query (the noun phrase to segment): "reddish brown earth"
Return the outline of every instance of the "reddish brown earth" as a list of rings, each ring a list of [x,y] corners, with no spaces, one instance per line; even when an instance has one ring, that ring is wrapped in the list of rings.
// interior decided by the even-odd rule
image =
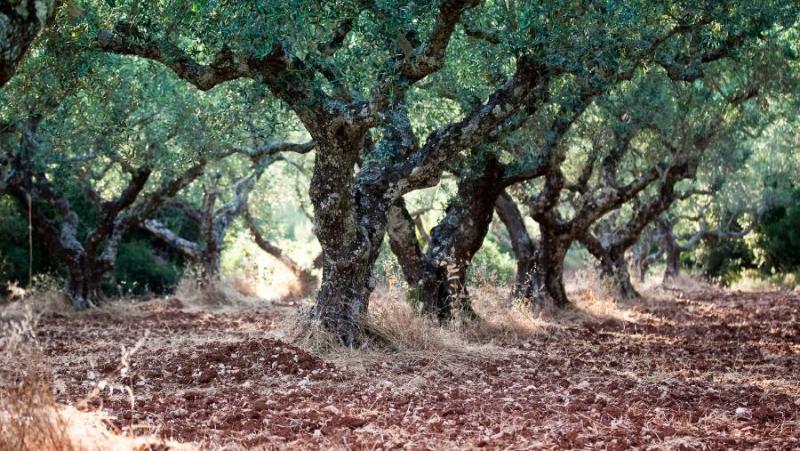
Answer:
[[[423,355],[416,358],[388,353],[350,362],[341,356],[330,363],[275,337],[274,331],[288,308],[273,304],[268,308],[210,312],[190,312],[177,301],[140,304],[127,313],[113,312],[43,316],[38,325],[38,338],[55,373],[59,401],[76,404],[106,377],[119,384],[112,393],[107,385],[99,395],[89,397],[89,408],[103,408],[120,428],[135,426],[165,437],[212,447],[234,442],[245,447],[428,448],[611,448],[725,449],[732,448],[800,449],[800,294],[719,292],[672,293],[669,299],[631,307],[635,322],[585,316],[581,320],[555,321],[543,332],[529,337],[505,338],[474,352]],[[147,330],[149,334],[122,377],[117,376],[122,346],[131,348]],[[123,386],[132,388],[132,398]]]

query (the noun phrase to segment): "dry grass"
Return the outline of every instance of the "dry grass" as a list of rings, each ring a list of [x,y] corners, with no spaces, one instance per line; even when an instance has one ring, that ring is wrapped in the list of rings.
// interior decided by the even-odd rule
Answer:
[[[318,325],[308,321],[302,313],[290,316],[284,323],[284,331],[294,344],[339,366],[358,368],[380,361],[385,361],[388,354],[394,362],[431,361],[437,364],[448,365],[459,361],[496,356],[498,350],[486,339],[480,340],[476,338],[483,333],[482,339],[491,334],[504,334],[509,332],[501,327],[489,326],[483,321],[467,325],[452,324],[444,327],[434,320],[415,311],[405,299],[407,289],[402,284],[377,288],[370,300],[369,313],[362,327],[365,331],[365,340],[357,349],[346,349],[339,345],[337,339]]]
[[[52,379],[47,362],[35,341],[35,317],[29,303],[19,302],[0,311],[0,451],[70,451],[167,449],[195,449],[191,446],[163,441],[154,437],[129,433],[123,434],[113,429],[109,418],[100,411],[83,410],[57,403],[53,396]]]
[[[442,325],[433,319],[419,314],[406,300],[407,288],[402,282],[378,287],[371,296],[369,311],[364,327],[367,338],[358,349],[342,349],[335,337],[307,319],[303,313],[291,315],[286,319],[278,338],[289,337],[294,344],[335,364],[350,367],[386,360],[388,353],[394,361],[406,361],[430,360],[445,364],[477,358],[494,358],[508,354],[505,346],[511,343],[519,343],[588,321],[608,319],[626,321],[636,321],[638,316],[628,305],[617,304],[608,293],[597,289],[600,285],[587,273],[574,278],[582,284],[570,283],[568,289],[574,307],[565,310],[552,308],[529,308],[521,305],[511,297],[509,288],[486,283],[470,289],[471,302],[479,318],[473,322]]]
[[[264,301],[253,294],[256,292],[252,283],[247,279],[236,277],[224,277],[220,280],[206,284],[201,284],[193,273],[188,272],[179,283],[174,296],[187,306],[201,309],[231,307],[243,307],[252,306]]]

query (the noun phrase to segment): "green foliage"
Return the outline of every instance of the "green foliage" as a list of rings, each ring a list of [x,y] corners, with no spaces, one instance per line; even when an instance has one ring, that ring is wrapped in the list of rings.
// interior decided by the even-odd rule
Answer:
[[[768,210],[763,216],[757,231],[758,235],[756,242],[760,267],[768,273],[797,271],[800,267],[800,189],[795,189],[791,194],[789,200],[786,205],[782,205]]]
[[[114,287],[120,294],[127,294],[140,295],[149,293],[162,294],[171,292],[177,285],[182,274],[182,268],[175,263],[169,261],[162,257],[155,255],[153,246],[145,240],[135,240],[121,244],[113,276],[116,283]]]
[[[0,289],[12,282],[16,282],[23,286],[29,286],[29,257],[28,226],[26,218],[20,213],[18,207],[13,199],[5,197],[0,199]],[[34,236],[33,245],[33,262],[32,269],[34,275],[54,271],[53,260],[49,258],[40,243],[38,237]]]
[[[514,277],[516,270],[516,262],[512,255],[500,250],[500,245],[493,234],[488,234],[481,247],[473,258],[472,262],[467,271],[467,279],[468,283],[481,283],[504,284]]]
[[[755,269],[755,258],[753,252],[744,240],[737,240],[723,239],[710,242],[697,252],[696,262],[700,267],[704,277],[723,286],[728,286],[732,283],[737,282],[741,277],[743,269]]]

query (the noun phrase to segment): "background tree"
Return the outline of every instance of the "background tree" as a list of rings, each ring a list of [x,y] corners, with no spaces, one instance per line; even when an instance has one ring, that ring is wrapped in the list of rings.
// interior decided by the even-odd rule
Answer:
[[[220,205],[222,173],[218,171],[208,177],[204,184],[201,205],[196,206],[187,201],[175,198],[166,203],[170,206],[179,210],[196,225],[199,231],[199,240],[195,241],[184,238],[156,218],[145,219],[141,224],[143,228],[163,241],[196,265],[199,271],[198,280],[201,286],[206,286],[220,277],[222,251],[224,246],[224,240],[229,227],[236,218],[247,212],[250,195],[266,169],[280,158],[280,152],[307,153],[313,149],[313,143],[297,144],[280,142],[264,145],[244,152],[252,161],[252,167],[246,169],[247,174],[231,182],[229,200]],[[254,237],[259,246],[267,242],[255,228]],[[251,215],[247,214],[246,219],[251,230],[254,223]]]

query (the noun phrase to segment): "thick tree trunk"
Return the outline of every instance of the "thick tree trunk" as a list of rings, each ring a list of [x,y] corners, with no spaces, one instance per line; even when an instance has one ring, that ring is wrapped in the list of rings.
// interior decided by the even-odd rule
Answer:
[[[491,223],[499,186],[499,164],[492,156],[488,158],[477,177],[462,179],[458,185],[458,192],[454,200],[449,204],[444,218],[431,232],[431,242],[421,262],[418,242],[413,234],[414,222],[401,204],[393,206],[394,213],[390,215],[390,242],[409,282],[416,282],[419,287],[419,297],[423,311],[445,323],[455,318],[461,321],[471,321],[477,317],[471,305],[466,285],[466,274],[473,257],[482,245]]]
[[[534,250],[533,250],[528,254],[517,258],[516,274],[511,294],[513,298],[519,298],[524,297],[529,281],[530,273],[532,270],[534,262],[533,260]]]
[[[543,307],[551,305],[560,308],[566,307],[569,303],[563,279],[564,264],[567,251],[572,241],[542,230],[542,238],[539,246],[533,254],[532,262],[525,279],[525,284],[521,299],[524,305]]]
[[[681,268],[680,261],[680,256],[683,249],[677,241],[672,231],[673,223],[666,219],[662,219],[658,223],[660,239],[660,245],[665,255],[666,263],[662,284],[668,284],[679,276]]]
[[[610,285],[614,293],[616,301],[639,299],[640,295],[632,284],[628,267],[628,263],[624,256],[624,252],[617,250],[609,250],[600,260],[601,274],[602,278]]]
[[[319,322],[324,329],[332,333],[346,346],[354,346],[359,344],[364,317],[368,307],[369,297],[374,287],[371,273],[377,254],[365,253],[353,250],[349,259],[337,256],[330,250],[326,253],[334,255],[326,258],[323,267],[323,280],[317,295],[315,304],[310,313],[310,318]]]
[[[315,233],[322,247],[323,259],[323,276],[315,304],[309,313],[309,318],[319,323],[322,328],[335,335],[343,345],[351,347],[359,344],[364,318],[368,308],[369,298],[374,286],[372,271],[385,233],[388,207],[385,191],[380,179],[371,179],[372,174],[365,174],[357,186],[351,168],[355,167],[363,147],[363,135],[352,137],[336,133],[324,140],[318,138],[319,148],[315,158],[315,168],[309,192],[315,210]],[[348,133],[347,129],[343,127],[340,133]]]
[[[214,283],[220,280],[221,274],[221,253],[219,247],[213,246],[209,246],[202,252],[197,262],[197,269],[199,272],[197,281],[199,286],[210,286]]]
[[[107,272],[96,265],[91,263],[88,258],[84,257],[81,262],[77,262],[67,269],[65,292],[71,304],[77,309],[84,309],[96,307],[101,303],[104,297],[101,288],[102,277]]]
[[[681,270],[680,259],[681,251],[676,247],[667,245],[665,250],[666,262],[665,270],[663,278],[663,283],[668,284],[679,276]]]
[[[466,284],[466,265],[442,266],[429,261],[425,266],[425,273],[420,284],[420,300],[423,312],[438,319],[441,323],[446,323],[454,319],[464,322],[469,322],[474,320],[478,317],[471,304]]]

